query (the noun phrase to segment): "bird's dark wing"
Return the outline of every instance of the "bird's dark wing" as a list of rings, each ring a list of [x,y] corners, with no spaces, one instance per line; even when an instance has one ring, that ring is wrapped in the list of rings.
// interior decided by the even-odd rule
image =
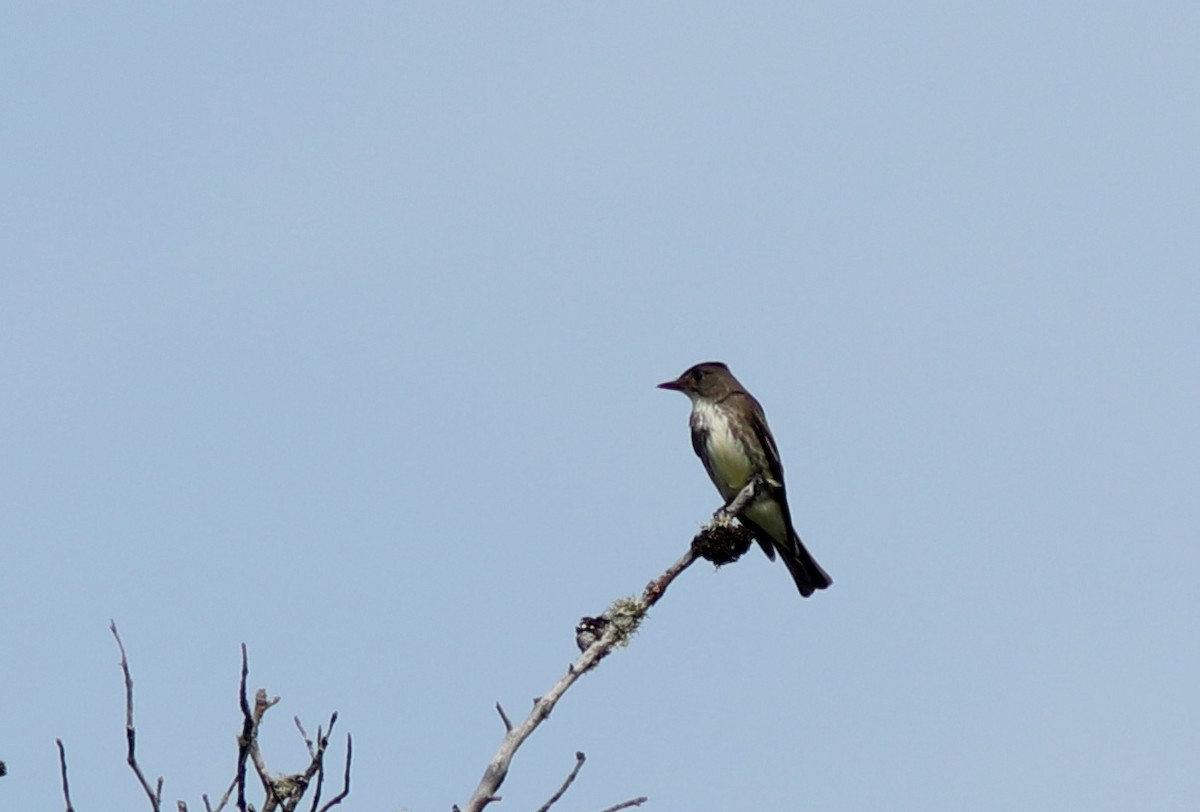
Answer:
[[[823,589],[832,584],[832,580],[806,548],[793,526],[784,483],[783,469],[780,455],[760,404],[751,396],[746,394],[754,406],[752,428],[765,457],[766,466],[771,476],[772,495],[783,513],[789,533],[789,539],[770,539],[792,576],[802,596],[808,597],[817,589]],[[761,538],[762,529],[750,524],[757,537]],[[747,523],[745,517],[739,517],[740,522]]]
[[[786,526],[792,529],[792,522],[786,492],[782,463],[774,438],[766,422],[765,415],[760,405],[752,396],[746,395],[754,407],[752,411],[751,428],[757,441],[756,445],[760,449],[764,457],[763,462],[770,477],[768,484],[772,492],[772,496],[779,505],[783,513]]]
[[[772,434],[767,424],[764,411],[756,399],[747,393],[745,396],[751,405],[752,418],[750,422],[758,447],[762,450],[764,457],[764,462],[773,482],[782,488],[784,484],[784,477],[781,457]]]
[[[778,450],[765,418],[765,414],[759,402],[749,393],[739,392],[731,396],[743,401],[739,404],[749,416],[748,424],[739,425],[751,435],[743,438],[743,445],[756,459],[756,468],[765,475],[768,492],[758,498],[767,498],[776,503],[781,511],[790,537],[795,536],[784,484],[782,464]],[[739,521],[751,530],[770,559],[774,560],[776,550],[782,552],[786,560],[791,547],[791,538],[775,539],[761,527],[744,515],[739,517]]]

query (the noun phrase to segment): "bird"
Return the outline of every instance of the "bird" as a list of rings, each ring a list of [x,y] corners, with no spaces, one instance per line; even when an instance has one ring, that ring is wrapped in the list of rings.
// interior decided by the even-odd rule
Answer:
[[[722,362],[703,362],[692,366],[676,379],[659,384],[658,388],[684,393],[691,402],[690,425],[693,448],[727,506],[755,477],[759,480],[754,498],[737,516],[739,523],[748,529],[770,560],[780,557],[788,569],[801,595],[806,598],[832,584],[832,579],[812,556],[794,529],[787,500],[781,459],[762,407]]]

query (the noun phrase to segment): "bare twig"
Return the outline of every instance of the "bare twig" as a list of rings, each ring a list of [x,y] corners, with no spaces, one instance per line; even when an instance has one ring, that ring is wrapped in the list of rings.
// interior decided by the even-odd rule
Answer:
[[[161,776],[157,779],[155,788],[152,789],[137,761],[135,751],[136,736],[133,718],[133,684],[124,646],[114,621],[110,619],[110,630],[117,642],[121,656],[120,664],[124,675],[126,698],[126,719],[127,763],[136,775],[148,798],[154,812],[161,812],[161,797],[163,780]]]
[[[304,773],[292,776],[292,780],[295,786],[295,797],[296,803],[288,804],[288,809],[293,809],[309,786],[315,775],[317,781],[311,807],[314,811],[318,807],[323,786],[324,772],[324,755],[329,741],[329,737],[338,718],[336,712],[331,715],[328,728],[323,730],[321,726],[317,727],[316,746],[308,738],[299,719],[295,718],[296,725],[304,737],[310,753],[310,762]]]
[[[585,618],[577,628],[577,640],[582,652],[550,690],[535,700],[531,713],[518,725],[512,726],[501,711],[502,718],[506,723],[506,735],[486,769],[475,791],[460,812],[480,812],[489,804],[500,799],[496,793],[505,779],[515,753],[537,726],[547,718],[561,697],[579,677],[593,668],[615,648],[627,644],[648,611],[663,595],[672,582],[701,555],[696,545],[714,528],[724,527],[753,500],[760,485],[759,477],[753,477],[736,496],[714,515],[713,522],[700,533],[687,552],[659,576],[647,584],[640,598],[628,598],[617,600],[601,618]],[[641,804],[646,800],[640,797],[613,809],[618,809]],[[745,534],[736,534],[744,540]]]
[[[340,803],[349,793],[350,739],[347,735],[347,752],[343,790],[339,795],[318,809],[324,773],[324,755],[338,714],[331,714],[328,730],[318,727],[315,746],[297,717],[294,721],[309,750],[310,762],[304,773],[271,777],[258,745],[258,732],[265,712],[279,702],[279,697],[269,697],[263,688],[256,692],[252,708],[247,695],[248,663],[247,647],[242,643],[241,650],[242,659],[239,686],[239,705],[244,719],[238,739],[237,773],[214,808],[207,794],[202,796],[206,812],[221,812],[237,789],[237,808],[242,812],[253,808],[246,801],[246,763],[252,762],[262,784],[265,796],[262,812],[271,812],[277,808],[285,812],[292,812],[301,801],[315,775],[318,788],[312,802],[313,812],[323,812]],[[134,772],[151,803],[153,812],[161,812],[163,780],[160,776],[152,789],[136,758],[136,736],[133,718],[133,683],[125,648],[114,621],[110,621],[110,629],[119,647],[125,685],[127,762]],[[69,792],[64,747],[58,741],[64,798],[69,812],[73,812]],[[186,801],[176,801],[177,812],[188,812]]]
[[[539,808],[537,812],[546,812],[564,795],[576,778],[586,760],[585,754],[581,752],[576,752],[576,762],[573,768],[560,787],[550,798],[544,805]]]
[[[244,642],[241,646],[241,666],[239,692],[239,705],[243,714],[243,729],[238,738],[239,747],[235,781],[237,789],[237,807],[240,812],[246,812],[247,808],[245,796],[245,783],[246,763],[255,734],[254,718],[248,702],[246,690],[248,671],[248,659],[246,646]]]
[[[251,733],[249,744],[249,756],[263,787],[266,798],[264,802],[264,812],[268,812],[277,805],[283,806],[285,798],[280,795],[275,782],[271,777],[258,745],[257,732],[263,716],[267,710],[279,701],[280,697],[269,697],[264,688],[256,690]]]
[[[694,549],[690,549],[674,563],[670,566],[657,578],[649,582],[643,592],[643,599],[646,603],[647,609],[659,600],[673,581],[696,560],[697,555]]]
[[[594,627],[595,632],[578,658],[568,666],[566,673],[545,693],[536,700],[530,714],[519,724],[509,728],[499,748],[486,769],[477,788],[462,810],[466,812],[481,812],[488,804],[500,799],[495,793],[504,781],[515,753],[536,727],[548,717],[560,698],[579,677],[593,668],[614,649],[628,642],[648,610],[659,600],[673,581],[696,560],[697,553],[690,549],[659,576],[647,584],[640,598],[627,598],[616,601],[604,616]]]
[[[304,772],[272,778],[259,748],[257,736],[265,712],[279,702],[280,697],[269,697],[264,689],[257,690],[252,707],[247,693],[248,657],[246,646],[241,644],[242,663],[239,685],[239,704],[243,718],[242,729],[238,737],[238,757],[235,777],[215,807],[211,806],[208,797],[204,796],[206,812],[221,812],[235,789],[237,793],[236,806],[242,812],[247,812],[246,789],[247,762],[253,763],[265,794],[263,812],[269,812],[277,808],[287,812],[295,810],[316,777],[315,793],[312,800],[312,812],[321,812],[341,802],[349,794],[350,737],[347,736],[347,756],[343,791],[336,797],[318,809],[324,778],[324,756],[328,746],[330,735],[338,717],[336,712],[331,715],[327,729],[318,726],[315,739],[311,739],[298,717],[292,718],[309,751],[310,761]]]
[[[61,738],[56,738],[56,743],[59,755],[61,782],[65,805],[66,812],[74,812],[71,799],[67,771],[67,765],[64,746]]]
[[[294,716],[293,720],[305,743],[311,758],[315,758],[313,743],[303,726],[299,716]],[[318,738],[320,735],[320,730],[318,727]]]
[[[239,690],[239,703],[243,716],[243,727],[238,739],[239,749],[236,775],[237,799],[238,810],[246,812],[247,806],[245,797],[246,767],[247,758],[253,763],[265,793],[264,811],[283,804],[284,799],[280,796],[258,748],[257,738],[258,728],[265,712],[279,701],[279,697],[269,698],[265,689],[260,689],[256,692],[254,705],[252,710],[247,697],[248,658],[245,643],[241,645],[242,661]]]
[[[639,797],[615,805],[602,810],[602,812],[617,812],[620,810],[641,805],[647,802],[648,798],[644,796]]]
[[[495,706],[498,713],[504,725],[507,733],[512,731],[512,723],[499,702],[497,702]]]
[[[315,750],[310,745],[310,763],[308,773],[309,780],[314,769],[317,781],[310,809],[315,811],[319,805],[324,783],[324,754],[333,725],[336,720],[336,713],[330,720],[329,730],[324,733],[319,725],[317,731],[317,746]]]
[[[326,812],[333,807],[340,804],[349,795],[350,789],[350,781],[352,754],[352,741],[351,736],[347,733],[346,742],[346,756],[344,768],[343,787],[340,793],[332,798],[316,812]]]
[[[202,797],[205,804],[206,812],[221,812],[228,801],[233,791],[236,787],[238,783],[237,777],[235,776],[219,801],[215,808],[211,806],[207,794],[203,795]]]

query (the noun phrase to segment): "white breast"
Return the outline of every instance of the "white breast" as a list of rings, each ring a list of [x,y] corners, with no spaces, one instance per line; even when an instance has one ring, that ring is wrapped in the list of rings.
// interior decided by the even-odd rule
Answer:
[[[707,432],[707,454],[714,483],[726,498],[731,496],[745,486],[753,470],[752,462],[745,452],[741,443],[731,430],[729,421],[721,408],[711,403],[696,401],[693,405],[692,422],[694,427]]]

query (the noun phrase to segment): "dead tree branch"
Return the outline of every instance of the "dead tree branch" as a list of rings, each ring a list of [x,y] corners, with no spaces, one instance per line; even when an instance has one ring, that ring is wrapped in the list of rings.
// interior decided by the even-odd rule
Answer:
[[[537,810],[537,812],[548,812],[552,805],[558,801],[565,793],[569,788],[576,778],[586,760],[585,754],[581,752],[575,752],[576,762],[573,768],[560,787],[550,798],[546,803]]]
[[[261,688],[256,691],[251,723],[251,731],[248,747],[248,754],[261,783],[266,797],[262,812],[272,812],[276,805],[284,805],[284,796],[279,794],[279,787],[272,779],[258,745],[257,735],[262,718],[267,710],[277,704],[280,697],[268,697],[266,690]],[[245,706],[245,699],[243,695],[242,700],[243,709]]]
[[[56,738],[56,743],[59,755],[61,782],[62,791],[65,803],[65,812],[74,812],[70,794],[69,784],[67,772],[67,765],[64,746],[61,738]]]
[[[161,776],[157,779],[155,788],[151,788],[136,758],[136,735],[133,718],[133,683],[124,646],[114,621],[110,619],[110,630],[116,640],[121,656],[120,664],[124,677],[126,704],[126,719],[127,763],[133,771],[146,794],[154,812],[161,812],[161,799],[163,780]]]
[[[219,812],[224,808],[237,784],[237,778],[236,775],[223,794],[216,807],[212,807],[207,794],[202,795],[202,799],[205,805],[206,812]]]
[[[497,751],[489,763],[474,793],[463,807],[453,806],[454,812],[481,812],[488,804],[501,799],[496,793],[505,779],[515,753],[529,736],[549,715],[562,696],[575,682],[615,649],[628,643],[651,607],[658,602],[672,582],[700,556],[720,565],[735,560],[748,549],[751,539],[745,528],[733,526],[730,520],[744,509],[754,497],[759,486],[758,479],[752,479],[727,505],[717,511],[712,522],[701,530],[686,553],[659,576],[648,583],[640,596],[617,599],[601,617],[584,617],[576,628],[576,638],[581,654],[551,688],[536,700],[529,715],[515,726],[500,712],[507,731]],[[644,797],[610,808],[616,810],[645,803]]]
[[[497,702],[495,707],[504,725],[507,733],[512,731],[512,723],[499,702]]]
[[[645,803],[649,798],[642,796],[615,805],[602,810],[602,812],[617,812],[620,810],[641,805]]]
[[[352,741],[351,736],[347,733],[346,742],[346,757],[344,766],[343,781],[343,787],[339,794],[335,796],[317,810],[316,805],[316,798],[312,806],[313,812],[326,812],[333,807],[340,804],[349,795],[350,789],[351,762],[352,756]]]
[[[337,720],[337,714],[333,713],[326,728],[318,727],[315,742],[310,739],[297,718],[296,724],[308,748],[310,759],[306,769],[299,773],[272,776],[258,745],[258,732],[266,711],[279,702],[279,697],[269,697],[265,689],[258,689],[252,707],[247,696],[248,661],[247,648],[241,645],[241,669],[239,685],[239,705],[242,712],[242,728],[237,738],[238,752],[235,776],[214,808],[206,794],[202,796],[206,812],[221,812],[236,790],[236,806],[242,812],[255,808],[246,801],[247,761],[252,762],[265,793],[261,812],[294,812],[315,780],[316,785],[311,804],[311,812],[326,812],[348,796],[350,788],[350,772],[352,760],[352,742],[350,736],[346,736],[346,754],[342,791],[324,804],[320,805],[325,773],[325,758],[332,730]],[[119,647],[125,686],[127,761],[149,799],[154,812],[161,812],[163,778],[159,777],[152,789],[136,758],[136,736],[133,719],[133,682],[124,645],[114,622],[110,621],[110,629]],[[60,765],[64,795],[68,812],[73,812],[68,786],[64,748],[59,740]],[[177,812],[187,812],[186,802],[176,801]]]

